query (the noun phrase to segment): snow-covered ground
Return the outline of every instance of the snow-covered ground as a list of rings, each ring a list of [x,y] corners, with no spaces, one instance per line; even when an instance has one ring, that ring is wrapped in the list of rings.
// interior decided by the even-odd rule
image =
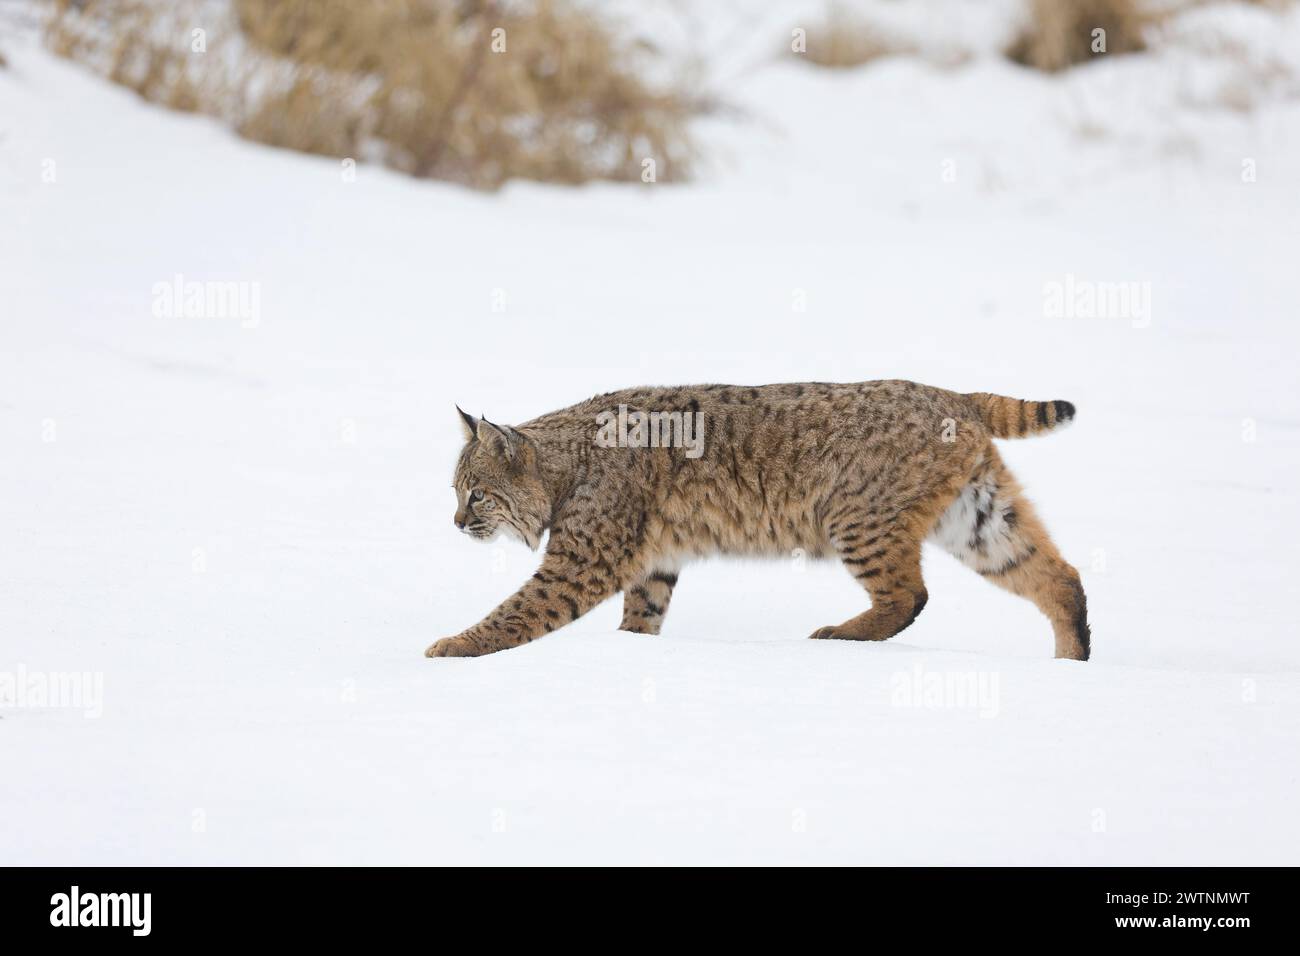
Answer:
[[[1045,78],[986,56],[953,70],[908,57],[836,74],[787,61],[719,57],[722,97],[743,108],[700,124],[708,166],[699,182],[566,189],[517,184],[490,196],[361,166],[349,182],[338,164],[243,143],[211,121],[155,109],[15,37],[0,46],[0,301],[0,680],[90,673],[103,695],[71,707],[0,707],[0,862],[33,863],[1296,863],[1300,669],[1296,606],[1300,408],[1294,368],[1299,341],[1300,105],[1279,80],[1243,110],[1231,50],[1218,59],[1184,36],[1181,46]],[[474,622],[532,572],[537,556],[508,543],[475,546],[452,527],[451,471],[460,433],[452,403],[509,423],[627,384],[884,378],[1076,402],[1080,419],[1065,433],[1002,446],[1063,551],[1084,573],[1095,638],[1091,663],[1054,662],[1047,620],[938,552],[926,556],[930,604],[911,630],[883,646],[806,641],[808,632],[863,610],[862,591],[834,564],[717,562],[685,569],[661,637],[618,633],[619,601],[528,647],[476,660],[425,660],[423,647]],[[237,281],[257,305],[241,318],[159,316],[159,287],[181,281]],[[1052,291],[1138,282],[1131,315],[1054,314]],[[1227,10],[1214,22],[1260,43],[1296,34],[1297,16]],[[772,50],[790,34],[773,20]]]

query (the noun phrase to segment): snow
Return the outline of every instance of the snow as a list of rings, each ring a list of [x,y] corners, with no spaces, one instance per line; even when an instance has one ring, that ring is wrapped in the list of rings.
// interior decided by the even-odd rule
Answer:
[[[0,859],[9,864],[314,863],[879,863],[1294,864],[1300,662],[1295,620],[1300,402],[1295,393],[1300,106],[1280,81],[1243,111],[1201,95],[1218,73],[1172,47],[1047,78],[985,56],[958,70],[900,57],[844,74],[767,60],[719,74],[745,119],[723,114],[699,124],[709,165],[697,184],[560,188],[518,184],[488,196],[362,166],[348,183],[338,163],[242,143],[210,120],[162,112],[17,38],[6,37],[0,92],[0,672],[102,674],[102,716],[78,708],[0,707]],[[508,541],[477,547],[453,529],[450,478],[460,434],[453,403],[509,423],[627,384],[887,378],[1076,403],[1079,421],[1064,433],[1000,446],[1088,590],[1095,641],[1091,663],[1054,662],[1047,620],[938,552],[926,554],[929,606],[910,630],[883,646],[806,641],[809,632],[862,611],[864,595],[836,565],[719,561],[685,568],[661,637],[618,633],[618,600],[528,647],[475,660],[425,660],[423,647],[476,621],[532,572],[537,556]],[[1045,314],[1045,287],[1068,282],[1147,284],[1150,315],[1055,318]],[[256,318],[156,316],[155,288],[176,278],[256,288]],[[1231,34],[1269,44],[1297,27],[1295,12]],[[1211,9],[1182,30],[1193,39],[1214,26]]]

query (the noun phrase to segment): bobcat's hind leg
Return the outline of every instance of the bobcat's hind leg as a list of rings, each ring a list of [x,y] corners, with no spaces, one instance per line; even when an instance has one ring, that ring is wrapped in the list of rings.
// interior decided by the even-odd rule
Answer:
[[[943,444],[942,452],[926,455],[923,480],[909,479],[906,472],[914,466],[913,461],[876,475],[852,489],[852,479],[846,479],[844,491],[833,491],[825,525],[828,537],[850,574],[868,591],[871,609],[839,625],[820,628],[810,636],[815,639],[886,640],[913,624],[929,599],[921,571],[921,544],[938,515],[954,500],[965,483],[979,452],[972,439]]]
[[[936,523],[931,538],[993,584],[1032,601],[1049,619],[1054,631],[1056,658],[1087,660],[1090,655],[1090,630],[1087,619],[1086,598],[1078,573],[1060,555],[1037,516],[995,450],[990,445],[966,487]]]
[[[831,524],[831,539],[849,573],[867,590],[871,603],[870,609],[839,625],[820,628],[810,636],[815,639],[838,639],[884,641],[911,625],[925,605],[928,597],[921,573],[921,545],[911,522],[896,515],[868,517],[864,513],[860,518],[850,510],[844,518]]]
[[[654,571],[627,588],[624,595],[624,611],[620,629],[638,633],[657,635],[660,631],[678,577],[676,569],[664,569]]]
[[[864,540],[872,543],[841,551],[841,556],[848,570],[868,592],[872,603],[870,609],[839,625],[820,628],[810,636],[815,639],[834,639],[884,641],[902,631],[914,621],[925,605],[928,595],[921,575],[920,544],[904,535],[887,532]]]

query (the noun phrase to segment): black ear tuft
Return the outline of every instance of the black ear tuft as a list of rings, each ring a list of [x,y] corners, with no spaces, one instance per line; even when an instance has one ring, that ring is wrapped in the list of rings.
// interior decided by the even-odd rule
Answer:
[[[456,408],[460,416],[465,429],[465,437],[467,441],[474,440],[477,436],[479,421],[465,412],[457,405]]]

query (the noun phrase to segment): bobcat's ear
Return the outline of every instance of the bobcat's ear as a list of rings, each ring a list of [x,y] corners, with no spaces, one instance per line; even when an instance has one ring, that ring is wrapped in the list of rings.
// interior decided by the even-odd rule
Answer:
[[[498,426],[488,421],[484,418],[479,418],[476,433],[477,437],[491,452],[507,461],[513,460],[517,450],[517,435],[507,426]]]
[[[466,413],[457,405],[456,408],[464,428],[465,438],[467,442],[476,439],[479,421],[472,416]]]

